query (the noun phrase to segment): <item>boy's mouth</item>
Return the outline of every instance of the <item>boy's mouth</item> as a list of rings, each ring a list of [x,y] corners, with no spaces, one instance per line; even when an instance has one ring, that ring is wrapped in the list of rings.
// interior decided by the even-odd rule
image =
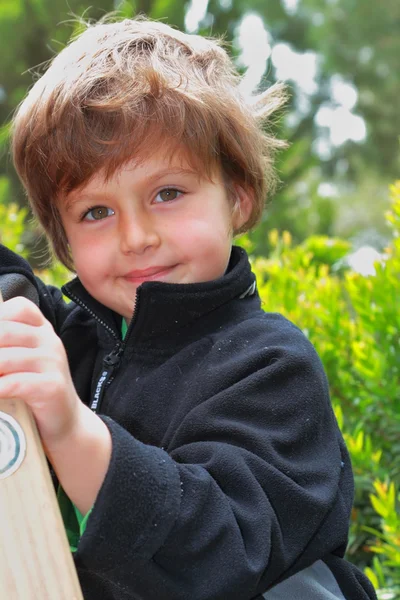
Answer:
[[[145,281],[155,281],[160,279],[169,274],[173,269],[176,265],[168,267],[164,266],[157,266],[142,270],[135,270],[128,273],[123,277],[130,282],[139,283]]]

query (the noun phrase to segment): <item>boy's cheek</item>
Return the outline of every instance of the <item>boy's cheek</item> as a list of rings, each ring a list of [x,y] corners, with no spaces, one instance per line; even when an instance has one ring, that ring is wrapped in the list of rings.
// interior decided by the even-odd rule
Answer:
[[[83,279],[94,280],[99,277],[103,277],[110,269],[110,264],[113,254],[112,250],[105,244],[101,240],[101,235],[96,244],[90,242],[90,240],[78,247],[71,247],[71,253],[73,258],[75,269],[83,284],[84,283]]]

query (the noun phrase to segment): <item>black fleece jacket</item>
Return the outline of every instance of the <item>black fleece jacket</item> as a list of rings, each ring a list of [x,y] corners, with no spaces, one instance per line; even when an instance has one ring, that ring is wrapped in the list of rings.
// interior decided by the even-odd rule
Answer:
[[[325,374],[315,350],[300,330],[279,314],[263,313],[245,251],[234,247],[227,274],[215,281],[198,284],[144,283],[138,290],[135,314],[123,343],[120,334],[121,319],[93,299],[76,278],[62,289],[74,302],[65,304],[60,291],[37,280],[24,260],[0,246],[0,287],[6,288],[12,274],[23,275],[36,289],[32,295],[65,344],[76,389],[85,404],[99,403],[97,410],[111,432],[113,447],[110,466],[74,558],[86,600],[248,600],[258,598],[272,586],[322,559],[336,577],[345,598],[359,600],[376,597],[364,576],[342,558],[345,549],[354,488],[350,461],[332,411]]]

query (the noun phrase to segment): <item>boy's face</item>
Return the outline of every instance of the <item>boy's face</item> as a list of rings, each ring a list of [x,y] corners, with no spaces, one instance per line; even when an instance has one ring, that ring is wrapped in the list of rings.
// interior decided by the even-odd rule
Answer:
[[[251,208],[251,199],[241,189],[237,200],[238,210],[232,211],[221,174],[216,174],[211,182],[189,167],[183,153],[175,153],[172,158],[165,157],[165,152],[158,151],[137,166],[134,161],[118,170],[106,183],[100,171],[83,189],[73,191],[61,202],[60,211],[78,276],[89,293],[100,302],[128,320],[132,317],[137,287],[145,281],[160,281],[172,283],[195,283],[209,281],[222,276],[227,267],[230,255],[233,229],[239,228],[248,218]]]

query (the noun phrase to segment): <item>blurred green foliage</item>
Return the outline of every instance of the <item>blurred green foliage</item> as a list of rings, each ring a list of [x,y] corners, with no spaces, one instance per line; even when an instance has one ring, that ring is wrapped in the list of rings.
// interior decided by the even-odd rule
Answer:
[[[383,558],[382,564],[375,555],[374,563],[375,569],[367,568],[366,572],[370,577],[376,588],[387,586],[387,579],[385,575],[385,567],[389,568],[392,576],[392,588],[394,594],[400,594],[400,515],[399,511],[400,501],[400,491],[393,481],[390,483],[377,480],[374,483],[374,494],[370,495],[372,505],[376,513],[380,516],[381,522],[381,530],[365,527],[364,529],[376,537],[376,543],[369,548],[377,555]],[[385,589],[386,594],[391,590]]]
[[[26,228],[26,217],[28,212],[28,208],[19,209],[18,205],[14,203],[7,205],[4,200],[8,193],[9,189],[9,180],[5,177],[0,177],[0,242],[13,250],[25,258],[27,258],[27,250],[22,241],[23,234]]]

